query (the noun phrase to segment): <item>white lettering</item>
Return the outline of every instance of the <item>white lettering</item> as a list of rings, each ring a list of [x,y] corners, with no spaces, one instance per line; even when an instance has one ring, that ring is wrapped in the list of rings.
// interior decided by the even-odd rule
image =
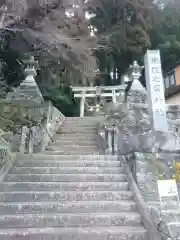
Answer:
[[[156,131],[168,132],[168,127],[166,115],[166,111],[164,93],[164,89],[162,72],[161,67],[160,52],[155,50],[148,50],[146,55],[145,58],[145,64],[146,82],[148,94],[148,103],[149,113],[152,117],[153,124],[155,132]]]

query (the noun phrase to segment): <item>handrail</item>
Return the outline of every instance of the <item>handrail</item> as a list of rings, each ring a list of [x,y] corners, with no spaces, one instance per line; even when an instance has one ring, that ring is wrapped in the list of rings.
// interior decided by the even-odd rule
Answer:
[[[39,147],[39,151],[43,152],[46,148],[51,140],[52,142],[53,140],[53,136],[59,127],[63,122],[65,119],[64,115],[58,110],[49,102],[47,111],[47,115],[46,119],[43,124],[39,124],[39,126],[32,127],[30,130],[30,134],[32,134],[32,139],[31,137],[29,143],[30,147],[29,147],[31,154],[34,150],[35,147],[37,152],[38,145]]]

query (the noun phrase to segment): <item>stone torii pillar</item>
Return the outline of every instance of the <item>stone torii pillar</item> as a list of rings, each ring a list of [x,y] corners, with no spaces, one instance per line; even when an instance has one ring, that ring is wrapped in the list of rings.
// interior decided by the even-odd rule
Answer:
[[[84,117],[85,103],[85,93],[83,90],[80,102],[80,117]]]
[[[112,102],[114,103],[118,102],[116,100],[116,91],[114,90],[112,90]]]

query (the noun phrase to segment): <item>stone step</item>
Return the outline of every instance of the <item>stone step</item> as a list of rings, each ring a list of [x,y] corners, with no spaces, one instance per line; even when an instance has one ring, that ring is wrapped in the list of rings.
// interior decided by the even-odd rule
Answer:
[[[65,123],[65,124],[61,126],[58,130],[58,131],[61,130],[65,129],[72,130],[76,129],[80,130],[84,129],[87,130],[91,130],[89,131],[93,130],[95,131],[97,130],[97,126],[95,124],[91,124],[90,126],[90,124],[86,125],[87,124],[83,125],[83,123],[77,124],[69,124]]]
[[[101,154],[100,149],[99,151],[89,150],[88,149],[84,150],[74,150],[68,149],[70,150],[58,150],[54,151],[56,150],[53,151],[49,150],[45,151],[45,154],[48,155],[69,155],[67,154],[72,155],[91,155],[89,154],[94,155],[96,155]],[[101,153],[103,154],[105,153]]]
[[[9,173],[14,174],[120,174],[124,173],[124,168],[112,167],[62,167],[58,168],[57,166],[55,167],[37,167],[36,165],[32,167],[17,167],[17,166],[10,169]]]
[[[127,180],[127,176],[124,174],[97,174],[99,175],[91,174],[9,174],[5,176],[4,181],[5,182],[24,182],[22,181],[29,182],[123,182]]]
[[[88,134],[88,133],[92,133],[97,134],[98,132],[98,126],[97,124],[91,125],[86,125],[82,123],[78,124],[68,124],[64,125],[57,130],[58,131],[56,132],[61,134],[62,130],[63,131],[70,133],[75,131],[80,132],[80,133],[84,131],[85,132]]]
[[[88,146],[72,145],[73,144],[69,145],[57,145],[59,146],[52,144],[46,148],[46,150],[53,151],[78,151],[84,152],[91,151],[96,151],[96,152],[98,151],[98,147],[96,145],[94,146]]]
[[[26,190],[33,191],[115,191],[128,190],[129,186],[128,187],[128,182],[8,182],[4,183],[4,182],[0,184],[0,190],[1,192],[10,191],[28,191]]]
[[[72,123],[76,124],[80,124],[81,123],[91,125],[99,123],[99,120],[103,120],[101,119],[95,119],[91,118],[87,119],[82,119],[78,118],[80,119],[66,119],[66,121],[64,121],[64,124],[74,124]]]
[[[100,122],[98,121],[68,121],[64,122],[64,125],[71,127],[74,126],[78,126],[81,127],[79,126],[85,127],[83,126],[88,127],[97,127]]]
[[[77,139],[78,141],[87,140],[85,141],[90,140],[96,140],[98,136],[97,134],[89,133],[76,133],[78,134],[74,133],[70,134],[69,132],[69,134],[63,133],[59,134],[57,134],[52,138],[55,140],[63,139],[64,140],[75,140]]]
[[[84,121],[80,120],[81,121],[71,121],[67,119],[68,120],[64,121],[63,126],[70,126],[74,125],[77,126],[77,125],[81,126],[81,124],[87,125],[87,127],[92,127],[94,126],[99,122],[95,120],[96,121],[92,121],[92,119],[88,119],[91,121],[86,121],[88,120]]]
[[[86,135],[94,136],[98,135],[97,127],[96,130],[91,128],[92,129],[88,128],[90,129],[86,129],[86,127],[81,126],[81,129],[80,127],[78,128],[74,127],[73,129],[69,130],[69,127],[60,129],[56,132],[56,135],[77,135],[81,136],[84,129],[85,136]]]
[[[66,126],[71,127],[84,127],[91,128],[89,127],[93,128],[97,127],[99,123],[98,121],[66,121],[62,126],[62,127],[64,126],[68,127]]]
[[[77,133],[84,134],[82,133],[89,134],[97,134],[97,128],[90,128],[84,127],[80,126],[82,127],[73,127],[71,128],[67,127],[63,127],[63,128],[58,130],[56,133],[57,134],[67,134],[65,133],[70,134],[74,134],[72,133],[79,134]]]
[[[58,240],[113,240],[148,240],[147,231],[143,226],[111,226],[107,227],[107,226],[103,227],[97,226],[99,227],[92,226],[94,227],[72,227],[54,228],[50,227],[44,228],[19,228],[11,229],[4,229],[0,230],[0,239],[3,240]]]
[[[72,126],[73,125],[77,125],[75,126],[83,124],[81,125],[83,126],[96,126],[102,121],[93,120],[93,119],[88,121],[86,120],[87,121],[79,120],[73,121],[75,120],[72,121],[68,120],[70,121],[65,121],[64,124],[67,125]]]
[[[74,117],[70,118],[66,118],[65,122],[64,123],[80,122],[83,122],[91,124],[93,123],[97,123],[105,118],[103,117]]]
[[[97,141],[95,140],[91,141],[91,143],[89,146],[89,142],[85,142],[83,141],[79,142],[73,141],[67,141],[65,142],[61,140],[62,141],[57,141],[51,142],[49,146],[47,147],[54,147],[58,148],[56,147],[63,148],[61,147],[66,148],[70,148],[74,149],[83,148],[87,149],[88,148],[92,149],[92,148],[96,149],[95,148],[97,149]]]
[[[71,120],[89,120],[87,119],[91,120],[95,120],[103,118],[102,116],[96,116],[98,117],[94,116],[85,116],[83,117],[77,116],[75,117],[66,117],[66,121]]]
[[[130,200],[122,200],[120,201],[78,201],[61,203],[56,201],[57,202],[11,202],[13,203],[7,202],[0,202],[0,212],[2,215],[5,214],[7,215],[12,214],[32,214],[49,213],[53,214],[62,213],[103,213],[116,212],[114,213],[121,212],[132,212],[136,211],[136,204],[134,201]]]
[[[81,132],[85,131],[84,132],[97,134],[98,132],[98,128],[97,124],[93,125],[87,125],[83,124],[79,123],[81,124],[68,124],[64,125],[60,128],[58,129],[56,133],[61,134],[63,132],[67,132],[69,133],[77,131],[75,132]]]
[[[96,140],[83,140],[79,139],[78,142],[76,138],[76,141],[70,140],[72,139],[67,140],[59,139],[60,140],[55,140],[53,143],[54,146],[59,146],[59,145],[63,146],[61,145],[66,146],[70,146],[68,145],[75,146],[79,145],[84,146],[97,146]]]
[[[41,214],[9,215],[0,215],[0,229],[13,228],[33,228],[40,227],[38,228],[45,227],[76,227],[107,226],[107,227],[112,226],[139,226],[141,223],[141,217],[138,213],[134,212],[108,213],[110,212],[106,213],[64,213],[56,214],[58,213],[53,214],[45,213]]]
[[[41,167],[41,168],[45,167],[49,168],[49,167],[53,168],[57,168],[59,170],[58,168],[62,168],[69,167],[73,168],[76,167],[82,168],[86,167],[91,168],[90,173],[92,173],[93,169],[102,168],[102,169],[114,167],[118,167],[118,168],[120,172],[123,171],[123,167],[120,167],[120,163],[119,161],[111,160],[113,161],[106,160],[108,161],[98,160],[83,160],[85,161],[79,160],[49,160],[42,160],[44,161],[37,159],[39,160],[33,159],[29,160],[25,159],[26,160],[18,160],[15,164],[15,166],[20,167]]]
[[[90,135],[85,136],[85,134],[78,135],[74,135],[70,136],[68,134],[66,135],[60,134],[53,136],[53,142],[55,143],[59,141],[65,143],[69,142],[70,141],[74,144],[72,145],[78,144],[83,142],[86,143],[90,141],[94,143],[95,144],[96,144],[98,140],[98,136],[97,135],[93,136],[88,136]]]
[[[55,191],[53,192],[50,188],[48,193],[48,191],[26,191],[20,192],[22,191],[18,191],[4,192],[6,191],[0,192],[0,202],[12,202],[12,201],[16,202],[43,201],[56,201],[60,202],[73,201],[110,201],[127,200],[131,200],[133,196],[131,191],[126,190],[122,191],[75,191],[63,191],[59,192]]]
[[[71,134],[80,135],[86,134],[84,135],[97,135],[97,129],[96,131],[94,130],[88,130],[80,129],[82,130],[78,129],[74,129],[70,130],[68,129],[64,129],[62,130],[57,132],[57,134],[61,135],[64,134],[69,134],[67,135]]]
[[[114,160],[117,161],[117,156],[107,155],[88,155],[83,155],[85,154],[79,155],[70,155],[72,154],[66,155],[47,155],[43,153],[37,154],[25,155],[19,156],[19,159],[23,160],[23,162],[25,157],[26,161],[28,160],[32,161],[30,160],[51,160],[52,162],[56,160],[60,161],[60,162],[64,160],[69,161],[69,160],[78,161],[76,160],[81,161],[114,161]]]
[[[85,125],[87,124],[83,125],[83,123],[75,124],[71,124],[65,123],[65,124],[61,126],[58,130],[59,131],[60,129],[60,131],[65,129],[70,130],[72,130],[77,129],[81,131],[82,130],[88,130],[86,131],[91,130],[89,131],[93,130],[96,131],[98,126],[95,124],[93,124],[89,125],[91,124]]]
[[[83,147],[75,148],[71,148],[71,146],[69,146],[63,147],[65,146],[57,147],[50,146],[46,148],[45,153],[48,152],[49,152],[61,155],[62,153],[62,155],[66,153],[69,154],[85,154],[83,155],[88,154],[86,155],[93,154],[97,154],[99,153],[100,155],[100,150],[96,147],[97,148],[91,147],[86,147],[88,148]]]

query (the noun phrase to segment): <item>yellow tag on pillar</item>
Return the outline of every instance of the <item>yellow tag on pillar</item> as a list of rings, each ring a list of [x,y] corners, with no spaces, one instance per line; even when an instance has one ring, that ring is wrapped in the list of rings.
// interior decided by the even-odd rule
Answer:
[[[180,162],[176,162],[175,164],[176,174],[176,181],[179,182],[180,182]]]

